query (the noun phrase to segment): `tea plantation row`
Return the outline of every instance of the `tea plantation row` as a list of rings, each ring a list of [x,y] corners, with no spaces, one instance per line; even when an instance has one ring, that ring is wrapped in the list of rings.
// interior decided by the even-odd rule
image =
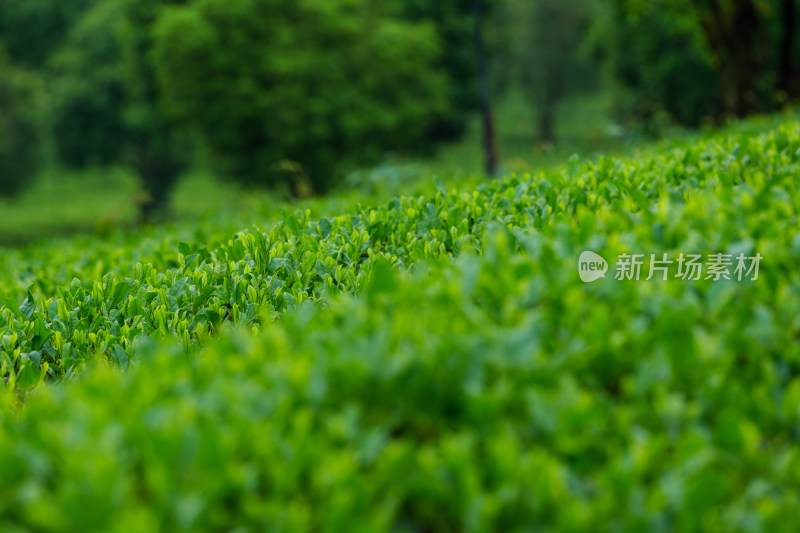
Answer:
[[[79,282],[19,303],[8,302],[2,312],[4,370],[8,379],[0,412],[0,529],[11,531],[721,531],[794,531],[800,487],[800,125],[792,122],[752,138],[716,138],[647,158],[569,164],[563,172],[491,182],[468,194],[445,190],[426,198],[399,198],[381,207],[318,220],[291,213],[269,232],[243,231],[210,252],[182,245],[179,267],[164,270],[132,265],[128,277],[111,272],[89,289]],[[762,255],[757,280],[615,280],[613,260],[621,253],[682,253]],[[587,285],[578,278],[577,259],[584,250],[593,250],[613,263],[606,278]],[[19,398],[45,376],[72,376],[83,366],[90,367],[70,382],[44,384]]]
[[[544,234],[552,230],[553,223],[564,221],[586,230],[585,216],[607,209],[629,216],[648,217],[672,198],[687,202],[704,191],[714,191],[709,202],[744,201],[735,211],[740,214],[757,208],[756,217],[769,217],[781,234],[793,215],[790,192],[796,189],[793,179],[800,158],[796,127],[792,122],[778,130],[751,140],[705,142],[658,157],[626,161],[606,159],[583,165],[571,162],[567,171],[522,179],[512,178],[480,186],[472,194],[441,190],[432,197],[397,198],[381,208],[353,210],[350,214],[310,221],[307,212],[285,213],[282,222],[268,231],[243,231],[212,251],[179,244],[178,267],[159,270],[148,264],[135,264],[125,276],[114,269],[88,287],[79,280],[55,288],[51,294],[29,295],[21,302],[6,298],[0,311],[0,372],[10,388],[30,389],[46,378],[70,376],[97,353],[120,365],[127,366],[129,344],[140,335],[177,336],[189,352],[227,322],[258,327],[266,319],[307,300],[322,302],[330,293],[357,292],[375,260],[382,258],[400,268],[425,258],[458,255],[464,246],[477,248],[486,225],[497,222],[509,228]],[[690,248],[722,252],[715,247],[753,236],[735,225],[721,226],[714,224],[700,242],[689,241]],[[661,232],[670,226],[693,237],[698,228],[693,215],[652,229]],[[603,233],[611,239],[625,238],[611,227]],[[676,243],[664,241],[656,251]]]

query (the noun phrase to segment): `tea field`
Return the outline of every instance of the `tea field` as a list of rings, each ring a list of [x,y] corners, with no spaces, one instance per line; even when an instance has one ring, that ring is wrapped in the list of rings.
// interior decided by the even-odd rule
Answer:
[[[552,170],[488,181],[450,181],[414,185],[415,193],[388,198],[347,195],[312,201],[252,221],[235,214],[111,235],[45,241],[0,255],[0,531],[390,531],[405,532],[620,531],[795,531],[800,486],[800,121],[786,118],[750,122],[621,157],[571,158]],[[667,275],[646,276],[654,264],[655,258],[723,254],[733,262],[727,276],[704,270],[697,279],[680,277],[676,260]],[[589,250],[609,261],[606,277],[584,284],[579,275],[579,256]],[[645,255],[639,280],[616,275],[623,255]],[[760,257],[759,271],[739,280],[733,267],[737,257]]]

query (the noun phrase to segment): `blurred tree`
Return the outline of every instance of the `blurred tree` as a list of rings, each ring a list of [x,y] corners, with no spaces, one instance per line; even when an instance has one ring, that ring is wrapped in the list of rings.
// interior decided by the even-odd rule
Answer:
[[[595,87],[596,70],[584,56],[581,48],[586,38],[594,9],[594,2],[583,0],[506,0],[502,19],[508,29],[510,45],[508,50],[512,81],[521,85],[538,119],[537,129],[540,141],[546,142],[555,141],[555,120],[559,103],[571,93]]]
[[[639,116],[650,117],[663,110],[680,123],[696,126],[703,118],[716,118],[726,113],[740,117],[753,112],[773,109],[788,97],[796,97],[800,89],[798,81],[796,32],[798,15],[793,0],[607,0],[595,27],[595,37],[616,78],[630,91],[629,96]]]
[[[723,109],[720,97],[721,89],[718,77],[712,65],[712,57],[704,44],[704,38],[697,14],[689,0],[606,0],[594,21],[593,38],[596,48],[612,76],[626,90],[620,98],[620,114],[627,117],[634,116],[644,120],[646,125],[656,123],[664,113],[684,124],[695,126],[704,118],[718,115]]]
[[[41,83],[37,76],[11,64],[4,50],[0,46],[0,123],[0,196],[12,196],[18,193],[36,177],[39,152],[40,120],[39,112],[41,108]]]
[[[434,26],[443,48],[436,66],[445,73],[447,78],[446,94],[451,106],[451,112],[440,117],[433,127],[430,136],[436,139],[450,140],[458,137],[464,132],[470,112],[479,110],[478,91],[478,64],[474,45],[475,11],[474,0],[438,0],[434,2],[427,0],[390,0],[399,16],[412,21],[430,21]],[[501,0],[481,0],[481,9],[486,20],[492,17]],[[494,43],[489,42],[489,54]]]
[[[478,99],[481,111],[483,144],[485,159],[485,166],[484,171],[487,176],[495,176],[497,172],[497,156],[493,114],[490,97],[490,87],[484,31],[484,0],[473,0],[474,34],[476,54],[478,65],[477,73],[478,91]]]
[[[727,110],[737,116],[743,116],[758,109],[757,79],[763,67],[766,42],[765,31],[764,12],[756,4],[755,0],[691,0],[704,33],[706,43],[714,59],[714,65],[718,73],[723,91],[723,102]]]
[[[190,152],[185,134],[164,112],[158,88],[152,54],[154,44],[151,28],[166,5],[183,4],[185,0],[122,0],[125,12],[124,24],[121,29],[123,74],[126,80],[127,98],[125,113],[125,121],[130,133],[131,147],[129,154],[132,165],[138,172],[144,186],[140,204],[144,218],[150,218],[163,212],[167,206],[167,200],[178,178],[189,162]]]
[[[72,166],[81,167],[125,162],[133,168],[141,180],[140,212],[142,219],[152,219],[164,212],[170,192],[187,160],[185,148],[180,141],[180,133],[161,111],[149,54],[150,46],[149,28],[163,2],[152,0],[109,0],[99,3],[84,16],[69,34],[65,47],[53,59],[55,112],[54,125],[55,139],[60,160]]]
[[[71,166],[79,167],[112,164],[120,160],[125,150],[128,134],[123,112],[126,101],[126,82],[121,64],[122,48],[120,37],[123,18],[122,5],[118,2],[103,2],[87,13],[72,30],[63,49],[56,53],[52,60],[54,111],[53,123],[59,160]]]
[[[794,99],[800,96],[800,69],[797,64],[795,51],[797,44],[798,12],[795,0],[781,0],[781,32],[778,87],[788,99]]]
[[[440,58],[436,30],[428,23],[415,23],[392,18],[383,6],[367,0],[194,0],[164,10],[155,25],[153,56],[159,83],[171,115],[198,129],[222,173],[248,183],[271,185],[288,182],[294,195],[324,190],[333,185],[344,164],[376,161],[387,150],[421,149],[430,144],[425,132],[448,112],[446,77],[434,68]]]
[[[52,54],[62,43],[69,30],[81,16],[96,0],[0,0],[0,41],[5,47],[8,54],[16,64],[38,70],[44,66]]]

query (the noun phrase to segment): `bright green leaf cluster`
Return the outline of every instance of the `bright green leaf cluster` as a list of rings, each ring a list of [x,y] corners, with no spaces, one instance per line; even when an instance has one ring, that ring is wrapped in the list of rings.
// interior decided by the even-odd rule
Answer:
[[[482,185],[470,194],[439,190],[433,197],[397,198],[380,208],[356,208],[348,215],[312,220],[309,211],[285,212],[281,222],[268,231],[243,231],[211,251],[180,243],[171,268],[160,270],[139,262],[124,275],[112,270],[88,287],[76,280],[51,294],[34,297],[31,291],[20,305],[8,299],[0,310],[0,336],[5,340],[0,355],[0,371],[13,388],[18,374],[39,360],[39,378],[69,376],[96,353],[119,361],[117,346],[125,349],[140,335],[177,336],[187,349],[202,342],[225,322],[257,326],[267,317],[308,300],[321,301],[328,294],[357,292],[378,257],[395,266],[408,266],[426,258],[458,255],[464,246],[477,248],[488,223],[538,234],[549,235],[559,223],[572,225],[584,239],[595,233],[605,235],[621,251],[630,237],[619,230],[620,223],[634,219],[658,237],[658,252],[682,243],[692,250],[720,251],[742,239],[753,249],[751,225],[770,213],[774,238],[788,237],[780,220],[790,220],[797,210],[791,195],[800,157],[800,134],[792,122],[769,134],[737,142],[707,141],[661,156],[624,161],[606,158],[583,165],[571,163],[564,172],[525,178],[513,178]],[[755,249],[765,255],[778,253],[775,241],[766,241]],[[30,370],[26,370],[28,386],[38,383]],[[708,209],[720,220],[702,221]]]

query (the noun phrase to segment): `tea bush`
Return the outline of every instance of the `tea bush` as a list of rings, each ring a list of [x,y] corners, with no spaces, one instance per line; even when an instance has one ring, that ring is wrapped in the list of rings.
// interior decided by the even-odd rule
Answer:
[[[227,321],[258,327],[262,316],[272,316],[307,300],[320,302],[329,294],[357,292],[375,260],[381,258],[396,266],[406,266],[428,257],[457,255],[464,246],[477,247],[487,224],[498,222],[508,227],[547,236],[557,221],[566,221],[578,228],[587,228],[580,215],[610,209],[621,216],[650,217],[669,199],[688,201],[699,195],[707,195],[704,206],[720,204],[718,212],[740,216],[744,209],[734,201],[745,202],[762,213],[778,213],[770,218],[783,233],[783,220],[791,220],[793,211],[780,202],[791,202],[800,144],[795,122],[756,138],[741,137],[735,142],[715,139],[649,158],[621,160],[606,158],[581,165],[574,159],[563,172],[500,180],[465,193],[441,188],[433,197],[399,197],[378,208],[356,207],[348,214],[311,221],[308,210],[284,213],[282,220],[268,231],[242,231],[213,250],[180,242],[164,269],[139,261],[121,273],[112,269],[88,286],[75,279],[35,297],[30,290],[22,302],[7,298],[0,312],[0,370],[12,387],[30,388],[46,377],[70,376],[85,360],[98,353],[123,366],[127,364],[126,348],[141,334],[177,336],[187,349],[208,337]],[[714,233],[704,236],[707,251],[741,242],[753,249],[752,234],[729,222],[711,224],[707,231],[726,231],[725,239]],[[696,249],[699,244],[694,212],[673,229]],[[661,234],[679,221],[659,221],[657,227]],[[605,235],[623,240],[612,224]]]
[[[4,304],[1,323],[5,388],[0,427],[0,528],[23,531],[309,531],[794,531],[792,517],[800,502],[800,275],[799,127],[791,121],[756,136],[719,136],[640,158],[570,161],[563,171],[494,181],[467,193],[444,188],[430,196],[397,198],[378,208],[353,207],[348,214],[312,219],[306,211],[286,213],[272,229],[243,231],[211,250],[188,243],[179,246],[178,266],[157,269],[145,262],[129,267],[126,276],[110,271],[90,287],[77,282]],[[756,280],[617,280],[613,274],[588,285],[579,280],[576,263],[585,249],[611,260],[623,253],[725,253],[763,256]],[[47,377],[76,379],[40,385]]]

